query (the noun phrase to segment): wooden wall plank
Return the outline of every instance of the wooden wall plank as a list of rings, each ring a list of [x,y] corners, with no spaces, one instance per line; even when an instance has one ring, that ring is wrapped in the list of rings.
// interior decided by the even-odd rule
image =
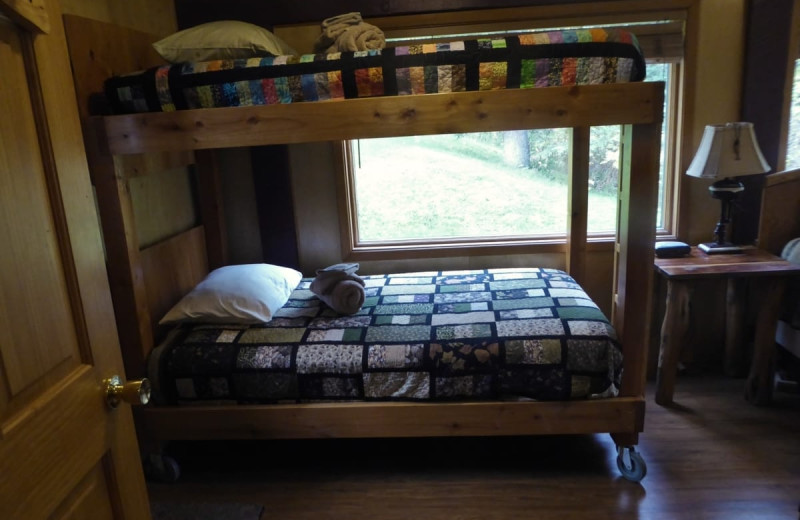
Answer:
[[[761,214],[758,235],[758,247],[776,255],[780,255],[783,248],[789,240],[800,237],[800,169],[767,175],[765,179],[765,187],[762,194]]]
[[[205,242],[205,234],[203,226],[198,226],[139,252],[153,335],[156,339],[154,345],[162,336],[158,322],[168,311],[175,304],[201,281],[208,273],[208,263]],[[146,360],[147,351],[142,359]]]
[[[35,33],[46,33],[50,32],[50,21],[43,0],[0,0],[0,13],[3,13],[15,22],[24,27],[29,31]]]
[[[401,0],[378,2],[366,0],[341,0],[334,2],[323,0],[306,0],[299,2],[280,0],[272,0],[269,5],[269,9],[263,9],[260,4],[255,4],[250,0],[228,0],[223,3],[213,0],[175,0],[176,13],[180,27],[187,27],[211,21],[225,19],[236,19],[243,20],[266,27],[271,27],[275,25],[308,22],[320,22],[326,18],[343,13],[356,11],[367,17],[494,8],[543,5],[552,4],[553,0]],[[560,0],[560,4],[585,3],[589,0]]]
[[[129,28],[153,34],[159,38],[169,35],[177,30],[175,7],[172,0],[127,0],[122,2],[115,0],[62,0],[64,14],[73,15],[113,24],[123,28]]]
[[[113,75],[125,74],[166,63],[150,45],[156,38],[151,34],[78,16],[65,14],[63,18],[67,35],[70,58],[73,70],[80,114],[82,118],[92,115],[97,115],[110,113],[102,96],[104,81]]]
[[[225,222],[223,197],[218,158],[214,150],[202,150],[197,152],[196,178],[201,217],[205,231],[205,237],[208,254],[208,263],[211,270],[225,265],[228,265],[228,252],[227,231]]]
[[[265,262],[299,269],[299,261],[296,225],[295,221],[288,147],[284,146],[268,146],[264,147],[255,147],[250,150],[260,227],[263,258]]]

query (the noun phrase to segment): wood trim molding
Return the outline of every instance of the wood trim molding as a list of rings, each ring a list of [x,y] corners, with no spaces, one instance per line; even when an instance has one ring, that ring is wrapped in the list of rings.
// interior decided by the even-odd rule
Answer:
[[[793,0],[790,26],[791,30],[788,46],[789,50],[786,67],[787,72],[784,83],[783,96],[782,114],[779,132],[778,147],[778,161],[775,167],[775,171],[782,171],[786,169],[786,164],[790,122],[791,116],[792,93],[793,89],[795,61],[800,59],[800,0]]]

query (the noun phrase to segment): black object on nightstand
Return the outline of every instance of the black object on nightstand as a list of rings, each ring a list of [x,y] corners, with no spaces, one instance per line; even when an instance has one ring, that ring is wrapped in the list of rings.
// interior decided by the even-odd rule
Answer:
[[[657,242],[655,246],[655,256],[658,258],[675,258],[689,255],[691,248],[688,244],[677,241],[665,241],[661,242]]]

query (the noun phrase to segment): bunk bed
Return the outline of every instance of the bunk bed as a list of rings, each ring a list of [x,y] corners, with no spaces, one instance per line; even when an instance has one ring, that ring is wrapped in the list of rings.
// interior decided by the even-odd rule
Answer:
[[[145,377],[148,357],[164,332],[156,325],[165,312],[214,268],[226,265],[225,237],[215,149],[376,137],[562,127],[572,129],[569,232],[564,250],[566,270],[577,280],[587,268],[587,220],[589,128],[598,125],[621,125],[623,131],[611,322],[621,346],[623,356],[619,394],[600,400],[537,401],[533,399],[423,402],[301,402],[297,403],[142,407],[134,410],[141,444],[146,451],[162,441],[192,439],[349,438],[384,437],[475,436],[610,433],[618,448],[617,464],[624,477],[638,482],[647,468],[635,446],[644,427],[646,355],[649,330],[656,200],[664,84],[635,82],[358,98],[335,101],[198,109],[85,118],[86,146],[104,234],[109,276],[128,378]],[[158,156],[194,160],[203,224],[146,249],[139,249],[128,184],[131,161],[139,165]],[[141,56],[148,51],[130,51],[150,42],[142,34],[73,17],[65,18],[79,96],[98,91],[96,82],[87,86],[88,78],[105,78],[116,69],[94,70],[111,51],[104,41],[125,39],[128,56]],[[140,59],[114,57],[115,68],[144,63]]]

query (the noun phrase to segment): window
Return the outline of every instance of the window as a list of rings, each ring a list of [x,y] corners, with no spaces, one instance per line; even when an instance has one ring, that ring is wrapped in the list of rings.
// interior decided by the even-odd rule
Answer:
[[[800,59],[795,60],[794,77],[792,87],[789,117],[789,128],[787,144],[786,165],[786,169],[793,169],[800,168]]]
[[[353,249],[420,247],[434,249],[464,246],[522,243],[563,243],[567,232],[569,129],[545,129],[497,132],[353,140],[344,145],[345,181],[353,197],[348,207],[351,236],[347,245]],[[620,127],[595,127],[591,129],[588,231],[594,240],[609,240],[615,232],[620,142]],[[647,80],[666,82],[666,112],[664,120],[657,228],[664,234],[671,228],[672,177],[669,144],[673,142],[675,112],[674,87],[680,64],[676,46],[661,43],[662,57],[647,61]],[[656,29],[675,31],[676,23],[655,24]],[[644,33],[653,32],[652,23]]]

